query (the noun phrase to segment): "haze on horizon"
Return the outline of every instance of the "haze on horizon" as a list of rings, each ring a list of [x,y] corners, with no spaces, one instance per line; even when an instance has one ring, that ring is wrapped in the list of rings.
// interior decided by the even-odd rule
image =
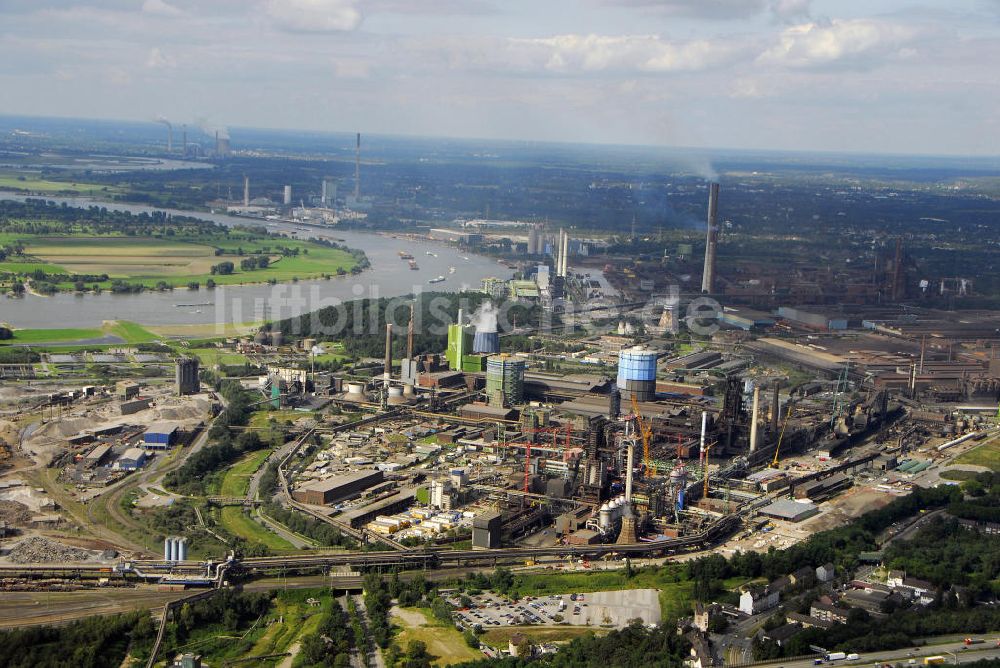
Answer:
[[[749,149],[976,155],[1000,155],[1000,0],[627,0],[134,0],[4,0],[0,6],[0,113],[151,121],[162,115],[175,123],[394,134]]]

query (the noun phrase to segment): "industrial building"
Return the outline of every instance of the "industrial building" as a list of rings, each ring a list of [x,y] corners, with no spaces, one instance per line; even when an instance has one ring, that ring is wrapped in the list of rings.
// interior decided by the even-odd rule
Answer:
[[[508,407],[521,403],[524,397],[525,361],[505,354],[490,356],[487,361],[486,376],[486,392],[491,406]]]
[[[133,447],[126,450],[116,461],[115,467],[121,470],[128,471],[134,471],[144,466],[147,458],[146,452],[140,448]]]
[[[192,394],[196,394],[200,391],[199,372],[199,360],[195,357],[181,357],[176,361],[175,378],[175,385],[176,393],[180,396]]]
[[[143,435],[143,444],[146,449],[168,449],[177,443],[180,429],[176,423],[168,422],[157,422],[150,425]]]
[[[296,501],[313,505],[328,505],[340,500],[348,498],[384,481],[384,473],[380,470],[367,470],[344,475],[340,475],[311,483],[294,490],[292,495]]]
[[[779,499],[760,510],[761,514],[765,516],[792,522],[798,522],[818,514],[819,510],[814,504],[807,502],[795,501],[787,499]]]

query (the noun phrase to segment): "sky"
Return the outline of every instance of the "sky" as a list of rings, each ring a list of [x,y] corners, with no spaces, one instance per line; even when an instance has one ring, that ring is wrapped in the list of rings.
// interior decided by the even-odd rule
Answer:
[[[0,113],[151,121],[159,117],[190,124],[414,135],[721,148],[971,155],[1000,155],[1000,0],[0,0]]]

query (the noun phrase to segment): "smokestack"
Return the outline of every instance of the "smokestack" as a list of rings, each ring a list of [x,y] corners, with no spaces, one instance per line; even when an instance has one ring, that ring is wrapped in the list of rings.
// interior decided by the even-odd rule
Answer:
[[[216,156],[221,156],[221,147],[220,142],[219,133],[216,129],[215,134]]]
[[[384,371],[384,377],[387,382],[391,379],[391,372],[392,356],[391,352],[392,336],[392,324],[387,322],[386,325],[385,350]]]
[[[415,312],[414,304],[411,303],[410,308],[410,318],[407,330],[407,360],[409,361],[413,359],[413,347],[414,325],[414,310]]]
[[[759,385],[755,385],[753,392],[753,398],[751,422],[750,441],[749,447],[750,453],[754,453],[757,449],[758,429],[759,411],[760,389]]]
[[[182,127],[182,156],[187,156],[187,144],[186,123]]]
[[[771,429],[772,433],[777,433],[779,421],[780,404],[779,403],[779,386],[777,382],[774,382],[773,389],[771,411]]]
[[[897,237],[895,254],[894,267],[892,290],[892,300],[897,301],[902,300],[905,295],[905,290],[903,268],[903,254],[902,237]],[[944,285],[942,280],[942,294]]]
[[[626,503],[630,503],[632,499],[633,473],[634,463],[634,458],[635,442],[629,442],[627,452],[627,464],[625,488],[625,497]]]
[[[707,234],[702,287],[702,293],[712,294],[715,290],[715,281],[717,234],[717,213],[719,186],[715,181],[709,184],[709,198],[707,222]]]
[[[360,163],[361,141],[361,133],[359,132],[356,136],[356,149],[355,172],[354,199],[356,203],[360,200]]]
[[[286,206],[290,206],[292,201],[292,189],[291,185],[285,185],[283,189],[283,204]]]
[[[249,207],[250,203],[250,193],[249,195],[250,181],[249,176],[244,175],[244,182],[243,207]]]
[[[165,125],[167,128],[168,132],[166,149],[167,153],[172,153],[172,124],[165,118],[161,116],[156,119],[157,123]]]
[[[707,421],[708,415],[707,411],[703,411],[702,414],[701,428],[700,441],[700,453],[703,454],[705,453],[706,436],[707,428]],[[706,464],[707,467],[707,461]]]

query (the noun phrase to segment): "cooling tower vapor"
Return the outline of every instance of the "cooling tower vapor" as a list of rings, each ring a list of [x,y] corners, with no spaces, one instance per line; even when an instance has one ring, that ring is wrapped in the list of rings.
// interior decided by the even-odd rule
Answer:
[[[491,301],[486,301],[473,316],[473,325],[475,329],[475,334],[473,342],[473,353],[498,353],[500,349],[496,309]]]

